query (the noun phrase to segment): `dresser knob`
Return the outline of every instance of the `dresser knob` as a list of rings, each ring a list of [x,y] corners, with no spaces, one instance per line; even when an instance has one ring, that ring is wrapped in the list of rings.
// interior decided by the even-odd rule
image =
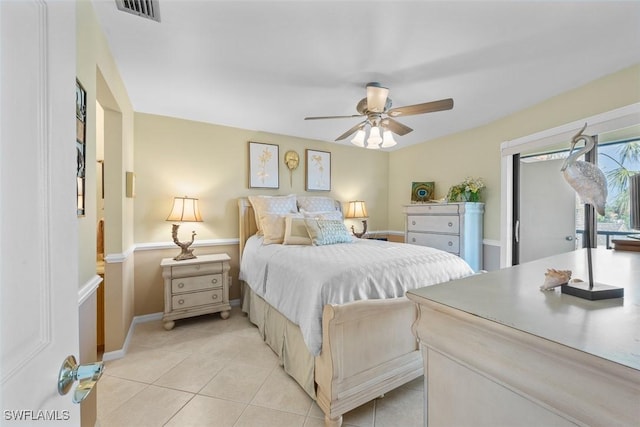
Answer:
[[[412,242],[416,242],[416,238],[414,238],[416,237],[412,238]]]
[[[211,282],[213,284],[217,284],[217,278],[213,278]]]
[[[184,300],[182,299],[181,298],[178,302],[178,304],[182,305],[183,303],[184,305]]]
[[[414,221],[412,221],[412,225],[416,225],[416,222]]]
[[[178,285],[179,288],[183,288],[184,287],[184,283],[182,282],[181,281]]]
[[[453,245],[452,241],[449,241],[448,244],[448,246],[452,246]]]
[[[212,297],[213,300],[215,300],[219,297],[218,296],[217,294],[213,294]]]
[[[201,266],[200,265],[196,265],[195,268],[197,270],[199,270]]]
[[[452,225],[452,222],[449,222],[448,225],[450,227],[452,227],[453,223]]]

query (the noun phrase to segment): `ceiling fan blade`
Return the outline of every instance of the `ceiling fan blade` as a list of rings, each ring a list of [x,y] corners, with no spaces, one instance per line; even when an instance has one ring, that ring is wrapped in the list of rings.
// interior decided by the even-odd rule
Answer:
[[[440,111],[452,109],[454,103],[452,98],[449,98],[426,103],[394,108],[387,111],[387,114],[392,117],[406,116]]]
[[[363,128],[367,122],[367,120],[364,121],[354,126],[350,129],[335,139],[335,141],[339,141],[345,139],[357,131]]]
[[[401,136],[405,135],[412,131],[413,129],[397,121],[390,118],[386,118],[381,120],[381,125],[395,134]]]
[[[369,83],[366,88],[367,90],[367,110],[370,112],[375,112],[379,113],[383,112],[385,107],[389,90],[390,89],[382,87],[377,83]]]
[[[359,115],[355,115],[335,116],[321,116],[309,117],[305,117],[304,120],[311,120],[330,119],[349,118],[358,117],[362,117],[365,115],[357,114]]]

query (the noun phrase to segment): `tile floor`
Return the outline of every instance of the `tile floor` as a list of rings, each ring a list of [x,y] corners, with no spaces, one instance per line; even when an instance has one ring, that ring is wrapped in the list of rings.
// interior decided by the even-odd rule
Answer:
[[[323,413],[311,398],[281,368],[274,353],[261,339],[256,329],[236,306],[230,318],[224,321],[216,314],[178,321],[172,331],[165,331],[160,320],[136,325],[127,355],[123,358],[106,362],[104,374],[98,385],[98,427],[148,426],[275,427],[323,427]],[[423,382],[420,378],[346,414],[343,420],[343,426],[382,427],[405,427],[422,426]]]

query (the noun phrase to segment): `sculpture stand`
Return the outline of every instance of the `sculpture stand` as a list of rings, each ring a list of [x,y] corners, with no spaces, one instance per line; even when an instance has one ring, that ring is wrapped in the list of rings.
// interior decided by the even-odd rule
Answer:
[[[587,249],[588,277],[588,282],[578,282],[568,283],[561,286],[561,293],[589,300],[597,300],[618,298],[622,298],[624,295],[624,288],[616,287],[599,283],[593,281],[592,252],[590,232],[587,232],[585,237]]]

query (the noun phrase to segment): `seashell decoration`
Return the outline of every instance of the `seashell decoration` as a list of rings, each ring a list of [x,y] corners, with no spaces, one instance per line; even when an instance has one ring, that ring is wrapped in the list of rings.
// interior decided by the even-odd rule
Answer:
[[[547,269],[544,282],[542,286],[540,286],[540,290],[546,291],[547,290],[551,290],[560,285],[566,284],[570,281],[572,272],[571,270],[565,270]]]

